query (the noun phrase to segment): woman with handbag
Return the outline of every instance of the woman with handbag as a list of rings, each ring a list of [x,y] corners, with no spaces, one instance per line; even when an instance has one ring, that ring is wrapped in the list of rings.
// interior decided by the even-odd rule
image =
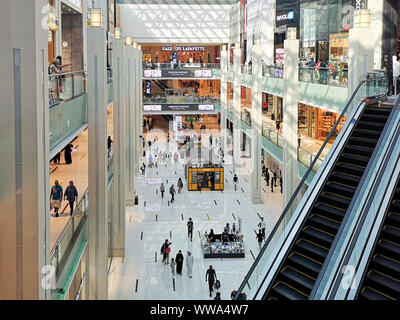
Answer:
[[[161,253],[163,256],[163,260],[161,261],[165,264],[169,264],[169,254],[171,250],[169,247],[172,244],[167,240],[169,239],[166,239],[161,248]]]

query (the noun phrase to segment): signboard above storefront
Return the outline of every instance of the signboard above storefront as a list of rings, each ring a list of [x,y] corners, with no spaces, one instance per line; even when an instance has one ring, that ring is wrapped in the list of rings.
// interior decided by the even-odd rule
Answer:
[[[145,104],[143,107],[143,111],[146,112],[159,112],[172,111],[176,112],[189,111],[208,111],[212,112],[215,110],[215,106],[212,104]]]
[[[205,47],[203,46],[176,46],[176,51],[205,51]],[[162,51],[173,51],[173,47],[171,46],[163,46],[162,49]]]
[[[149,70],[144,70],[144,77],[147,78],[211,78],[212,76],[212,70],[210,69],[191,70],[181,69],[169,69],[163,70],[147,69]]]
[[[276,27],[289,24],[294,22],[295,20],[295,12],[293,11],[277,11],[276,14]]]

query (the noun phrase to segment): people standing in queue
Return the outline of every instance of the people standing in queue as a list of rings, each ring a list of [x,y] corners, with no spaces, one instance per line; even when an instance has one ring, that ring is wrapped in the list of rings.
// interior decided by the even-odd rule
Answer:
[[[174,197],[176,193],[174,186],[173,184],[170,188],[169,193],[170,191],[171,197],[171,202],[172,204],[175,200]]]
[[[261,220],[259,224],[258,225],[258,226],[262,232],[263,236],[264,241],[265,239],[265,230],[266,226],[264,220],[263,216],[262,218],[261,216]]]
[[[172,274],[175,278],[175,271],[176,261],[175,263],[174,258],[171,258],[171,262],[170,265]]]
[[[177,185],[178,183],[178,193],[181,194],[183,186],[183,182],[181,178],[179,178]]]
[[[206,283],[208,280],[209,288],[209,296],[212,297],[212,293],[214,284],[217,278],[216,272],[213,268],[212,265],[210,265],[208,270],[207,270],[205,279]]]
[[[51,203],[51,208],[54,208],[54,213],[57,218],[58,216],[58,212],[61,206],[61,203],[63,194],[63,190],[61,186],[59,185],[59,181],[57,180],[55,180],[55,184],[52,186],[50,195]]]
[[[164,197],[165,187],[163,183],[161,183],[160,190],[160,192],[163,200]]]
[[[176,269],[177,273],[178,274],[182,276],[183,263],[184,259],[183,255],[180,249],[177,254],[175,259],[177,267]]]
[[[189,237],[192,242],[193,230],[193,223],[192,218],[189,218],[189,221],[187,222],[188,234],[188,239]]]
[[[161,261],[165,264],[169,264],[169,254],[171,249],[170,248],[171,243],[166,239],[161,248],[161,253],[163,256],[163,260]]]
[[[261,250],[262,243],[263,239],[263,234],[261,229],[260,228],[258,234],[257,232],[256,238],[258,241],[259,249]]]
[[[186,264],[186,265],[188,269],[188,277],[191,278],[192,278],[192,272],[194,261],[193,255],[192,255],[190,251],[187,251]]]
[[[72,216],[74,209],[74,202],[78,200],[78,193],[76,188],[72,181],[69,181],[69,184],[65,191],[64,196],[64,200],[66,200],[69,202],[70,210],[70,215]]]

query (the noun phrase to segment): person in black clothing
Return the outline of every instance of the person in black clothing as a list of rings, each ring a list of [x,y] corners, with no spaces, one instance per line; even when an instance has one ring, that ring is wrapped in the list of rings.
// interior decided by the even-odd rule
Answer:
[[[54,155],[53,162],[56,164],[60,163],[61,154],[59,151],[55,157]]]
[[[66,164],[71,164],[72,162],[72,156],[71,158],[72,149],[73,145],[71,144],[69,144],[65,147],[64,152],[64,156]]]
[[[231,299],[233,300],[237,293],[236,289],[235,291],[234,289],[231,293]]]
[[[177,274],[181,275],[182,276],[183,261],[184,259],[183,255],[180,249],[178,253],[179,254],[177,254],[175,259],[176,265],[176,270]]]
[[[212,296],[213,286],[215,282],[217,279],[216,273],[212,266],[213,265],[210,265],[208,270],[207,270],[205,279],[206,283],[208,280],[209,288],[209,292],[211,298]]]
[[[269,172],[268,168],[266,168],[265,175],[266,185],[269,186],[270,175]]]
[[[161,261],[165,264],[168,264],[169,262],[169,254],[170,250],[169,246],[172,244],[167,240],[169,239],[166,239],[161,248],[161,253],[163,256],[163,260]]]
[[[277,174],[275,170],[274,175],[274,185],[276,188],[277,184]]]
[[[215,297],[214,300],[221,300],[220,292],[217,292]]]
[[[283,193],[283,180],[281,175],[279,179],[280,185],[280,192]]]
[[[110,152],[113,141],[110,136],[108,136],[107,143],[108,151]]]
[[[273,192],[274,182],[274,178],[275,177],[271,176],[271,183],[270,181],[271,187],[271,192]]]
[[[70,215],[72,216],[74,209],[74,203],[77,199],[78,201],[78,193],[76,188],[73,183],[73,181],[69,181],[69,185],[66,189],[64,195],[64,200],[68,200],[70,208]]]
[[[189,221],[187,222],[188,232],[188,238],[190,237],[191,242],[192,241],[193,231],[193,223],[192,218],[189,218]]]
[[[259,229],[259,231],[256,236],[256,238],[258,241],[259,249],[261,250],[262,243],[264,235],[263,237],[263,233],[261,229]]]

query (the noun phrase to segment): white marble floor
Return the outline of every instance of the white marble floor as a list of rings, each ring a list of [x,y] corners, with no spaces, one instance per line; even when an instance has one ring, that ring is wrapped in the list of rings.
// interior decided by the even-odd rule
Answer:
[[[250,194],[251,183],[250,176],[239,176],[240,186],[236,192],[233,190],[231,166],[226,164],[225,175],[227,181],[224,192],[189,192],[186,187],[182,162],[176,164],[160,165],[147,171],[145,177],[138,174],[135,178],[135,186],[139,199],[139,205],[126,208],[126,248],[125,259],[115,258],[110,269],[109,278],[109,299],[138,299],[171,300],[192,299],[209,300],[208,285],[205,281],[205,272],[212,264],[222,285],[220,289],[222,299],[230,299],[230,292],[239,287],[259,250],[254,231],[260,220],[258,214],[264,217],[267,227],[267,235],[272,229],[282,210],[282,197],[278,186],[272,194],[263,181],[262,204],[252,205]],[[238,225],[239,216],[242,220],[242,231],[245,243],[245,259],[204,259],[201,249],[199,234],[214,228],[214,233],[221,233],[226,223]],[[175,292],[173,288],[173,278],[169,265],[163,265],[160,259],[160,248],[166,238],[171,242],[171,257],[175,257],[178,250],[182,250],[186,259],[186,251],[191,251],[194,256],[193,278],[188,278],[184,260],[183,276],[175,275]],[[156,192],[160,184],[149,184],[148,178],[160,179],[166,186],[168,191],[171,184],[175,184],[180,176],[184,182],[183,194],[177,194],[175,203],[168,206],[169,195],[166,191],[164,199]],[[186,223],[190,216],[194,222],[193,242],[188,241]],[[246,163],[250,159],[241,159]]]

